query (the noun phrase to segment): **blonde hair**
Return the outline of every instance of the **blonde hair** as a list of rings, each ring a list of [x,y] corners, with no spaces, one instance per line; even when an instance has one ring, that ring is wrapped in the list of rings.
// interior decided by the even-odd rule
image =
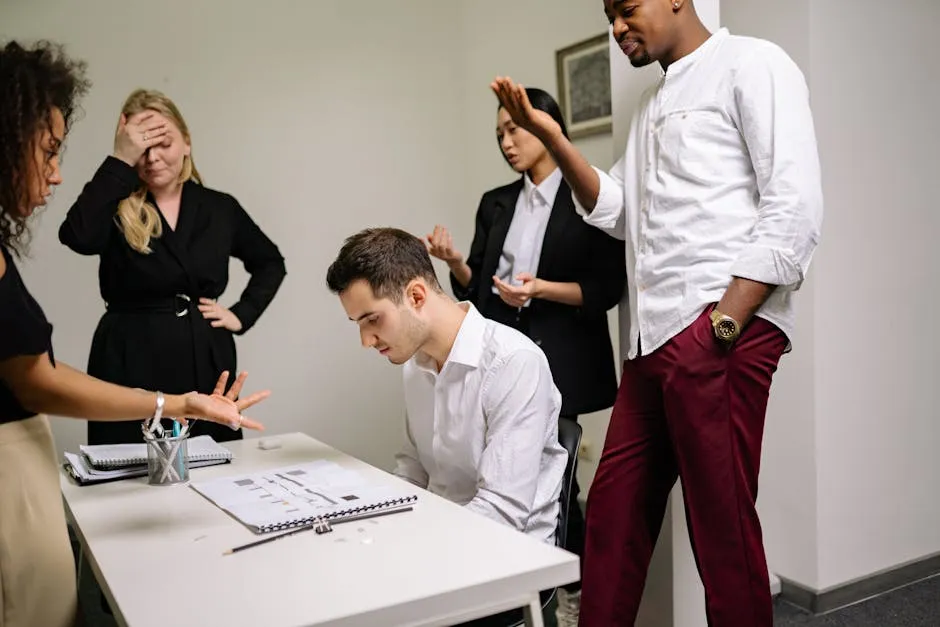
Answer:
[[[149,255],[152,251],[149,245],[151,238],[159,238],[162,234],[162,224],[159,211],[153,204],[147,201],[148,188],[144,184],[128,197],[119,202],[116,218],[127,242],[134,250]],[[179,130],[187,144],[191,144],[189,130],[180,112],[172,100],[159,91],[153,90],[137,89],[129,95],[122,108],[122,114],[129,118],[135,114],[149,110],[159,113],[172,122]],[[184,155],[182,169],[179,179],[180,184],[189,180],[202,184],[202,179],[197,170],[191,155]]]

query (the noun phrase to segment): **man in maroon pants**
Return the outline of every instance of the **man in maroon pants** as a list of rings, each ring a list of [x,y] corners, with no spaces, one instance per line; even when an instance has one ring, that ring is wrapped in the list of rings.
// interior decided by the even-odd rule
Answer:
[[[586,221],[625,240],[629,304],[621,309],[625,361],[618,399],[613,411],[601,461],[589,493],[581,627],[633,625],[668,497],[677,478],[681,479],[693,550],[705,590],[708,621],[712,627],[772,627],[772,604],[756,502],[762,433],[772,376],[794,330],[794,295],[803,281],[821,232],[822,204],[819,164],[807,89],[802,73],[782,49],[766,41],[729,35],[725,28],[711,34],[699,19],[690,0],[604,0],[613,36],[635,67],[660,62],[663,78],[641,97],[624,155],[607,174],[589,165],[550,118],[531,108],[520,85],[498,77],[492,87],[517,124],[536,135],[548,146],[560,166]]]

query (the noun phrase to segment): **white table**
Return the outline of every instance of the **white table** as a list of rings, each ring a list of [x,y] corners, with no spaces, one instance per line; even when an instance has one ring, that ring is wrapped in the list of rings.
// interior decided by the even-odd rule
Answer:
[[[334,532],[322,535],[306,532],[230,555],[222,552],[259,537],[188,486],[148,487],[145,478],[79,487],[62,472],[61,484],[68,514],[87,558],[120,625],[135,627],[185,627],[191,625],[290,627],[316,625],[339,627],[444,626],[517,607],[525,607],[527,624],[542,625],[537,592],[578,580],[578,557],[540,542],[421,490],[414,511],[334,526]],[[396,478],[300,433],[272,436],[282,443],[281,449],[259,450],[256,439],[225,444],[236,456],[234,463],[191,471],[193,481],[327,458],[379,482],[401,482]]]

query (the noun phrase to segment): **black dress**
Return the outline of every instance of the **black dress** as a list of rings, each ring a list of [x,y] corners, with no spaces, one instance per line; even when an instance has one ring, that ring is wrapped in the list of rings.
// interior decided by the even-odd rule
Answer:
[[[201,297],[216,299],[226,289],[230,256],[242,260],[251,277],[238,302],[229,308],[242,322],[241,335],[253,326],[275,295],[286,273],[284,260],[276,245],[263,233],[234,198],[191,181],[184,183],[176,230],[171,229],[163,216],[163,235],[150,241],[151,254],[142,254],[129,247],[116,220],[117,205],[141,184],[134,168],[113,157],[108,157],[71,207],[58,233],[61,242],[81,255],[100,255],[99,286],[107,309],[95,330],[87,370],[90,375],[118,384],[177,394],[195,391],[210,394],[221,371],[230,371],[230,384],[237,374],[235,341],[230,330],[212,327],[197,308]],[[95,444],[141,441],[140,421],[88,423],[88,443]],[[198,420],[191,430],[192,436],[208,434],[218,441],[242,438],[242,433],[217,424]]]

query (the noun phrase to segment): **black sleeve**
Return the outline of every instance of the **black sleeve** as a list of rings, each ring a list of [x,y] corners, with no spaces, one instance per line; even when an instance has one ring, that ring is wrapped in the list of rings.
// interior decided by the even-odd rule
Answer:
[[[481,199],[476,215],[474,235],[466,262],[472,273],[470,281],[466,287],[462,286],[456,279],[454,275],[450,272],[450,282],[455,297],[459,300],[473,300],[478,291],[481,279],[480,275],[490,227],[490,221],[486,217],[487,195],[484,195]]]
[[[285,261],[278,248],[262,231],[238,202],[233,199],[236,224],[232,255],[242,261],[246,270],[250,275],[250,279],[239,300],[230,309],[242,323],[242,327],[238,334],[243,334],[254,325],[273,299],[286,275]]]
[[[592,226],[590,230],[591,244],[590,248],[591,252],[581,270],[578,282],[582,291],[582,310],[589,313],[604,313],[618,304],[626,286],[625,243]]]
[[[52,328],[38,304],[26,290],[12,261],[8,257],[6,270],[0,278],[0,330],[0,361],[20,356],[31,355],[41,355],[48,352],[52,359],[51,342]]]
[[[60,242],[79,254],[88,255],[100,254],[104,250],[113,226],[118,203],[132,194],[141,185],[135,169],[113,156],[108,156],[98,169],[91,181],[86,184],[78,198],[69,210],[66,217],[59,230]]]

